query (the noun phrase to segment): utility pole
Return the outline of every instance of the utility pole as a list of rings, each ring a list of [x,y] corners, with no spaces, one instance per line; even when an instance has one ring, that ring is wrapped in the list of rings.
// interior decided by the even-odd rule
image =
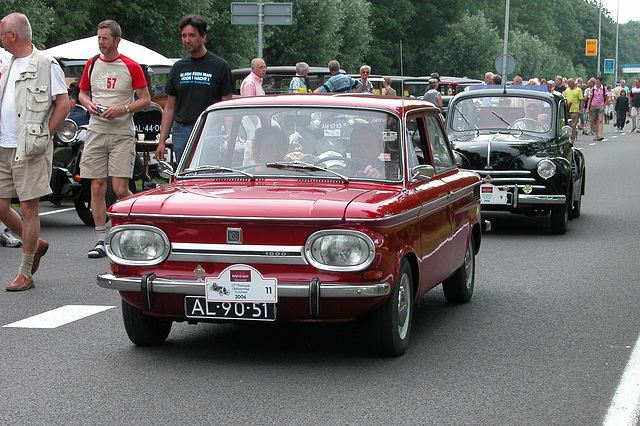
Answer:
[[[601,0],[599,2],[599,31],[598,36],[597,57],[597,62],[598,60],[597,69],[597,75],[601,75],[601,61],[600,57],[601,53],[601,32],[602,4]]]

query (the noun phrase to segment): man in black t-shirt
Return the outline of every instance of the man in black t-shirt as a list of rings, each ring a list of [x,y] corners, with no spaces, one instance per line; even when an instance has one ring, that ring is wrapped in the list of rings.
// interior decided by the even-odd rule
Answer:
[[[176,158],[176,163],[180,161],[190,134],[198,117],[208,106],[221,100],[231,99],[233,84],[230,66],[227,61],[207,50],[205,46],[207,22],[199,15],[186,15],[179,21],[179,27],[181,31],[182,42],[189,55],[175,63],[170,71],[165,90],[168,96],[162,117],[160,136],[156,156],[158,160],[164,160],[165,144],[171,128],[173,148]]]

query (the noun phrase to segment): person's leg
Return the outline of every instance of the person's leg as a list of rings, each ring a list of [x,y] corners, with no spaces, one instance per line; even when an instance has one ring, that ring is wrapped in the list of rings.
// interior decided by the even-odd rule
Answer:
[[[107,178],[91,179],[91,203],[92,215],[94,219],[94,225],[98,227],[106,225],[106,206],[105,197],[107,185]]]
[[[175,122],[172,128],[172,133],[171,138],[173,145],[174,154],[176,158],[176,164],[178,164],[183,154],[190,135],[193,129],[194,125],[183,125]]]
[[[129,178],[116,177],[112,177],[112,183],[113,189],[118,199],[122,199],[132,195],[132,193],[129,188]]]

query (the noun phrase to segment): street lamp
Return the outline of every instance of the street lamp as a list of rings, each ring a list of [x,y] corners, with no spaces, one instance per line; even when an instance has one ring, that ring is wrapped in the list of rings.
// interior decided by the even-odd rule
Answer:
[[[601,32],[602,4],[601,0],[599,2],[599,30],[598,37],[597,58],[597,75],[601,75],[601,63],[600,59],[601,45]]]

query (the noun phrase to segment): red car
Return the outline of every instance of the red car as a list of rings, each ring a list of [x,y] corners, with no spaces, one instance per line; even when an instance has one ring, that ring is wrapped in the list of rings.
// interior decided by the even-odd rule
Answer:
[[[486,224],[480,219],[480,178],[474,173],[458,169],[438,111],[424,101],[366,95],[342,94],[310,94],[240,98],[215,104],[202,113],[191,136],[184,155],[168,185],[121,200],[108,209],[113,225],[105,241],[113,272],[98,276],[98,285],[121,292],[125,328],[132,342],[138,345],[157,345],[168,337],[172,322],[287,321],[333,322],[366,318],[376,351],[386,355],[401,355],[408,346],[415,300],[442,282],[445,296],[449,302],[468,302],[474,292],[475,260]]]

